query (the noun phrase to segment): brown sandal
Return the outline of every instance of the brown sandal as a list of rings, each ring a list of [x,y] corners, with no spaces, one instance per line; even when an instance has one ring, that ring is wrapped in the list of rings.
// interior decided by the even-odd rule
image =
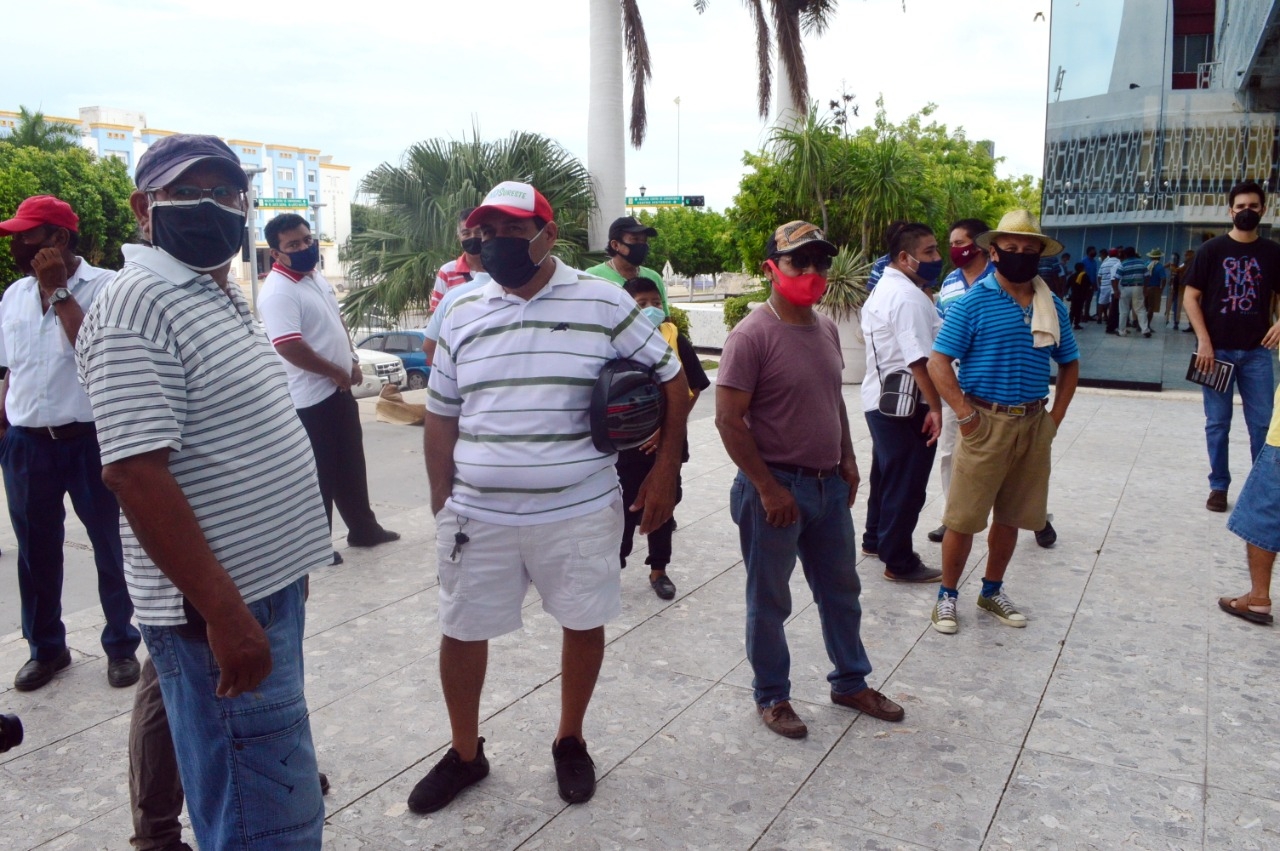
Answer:
[[[1251,610],[1248,606],[1271,606],[1270,598],[1253,598],[1248,594],[1235,598],[1225,597],[1219,598],[1218,605],[1223,611],[1251,622],[1265,625],[1273,623],[1273,616],[1269,613],[1259,612]]]

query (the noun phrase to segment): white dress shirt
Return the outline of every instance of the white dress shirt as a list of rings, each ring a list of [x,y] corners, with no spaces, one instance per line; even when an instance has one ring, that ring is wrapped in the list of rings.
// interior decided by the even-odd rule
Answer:
[[[861,326],[866,344],[867,371],[860,389],[864,411],[877,410],[881,388],[880,376],[908,369],[910,364],[928,358],[942,323],[932,300],[916,283],[894,267],[889,266],[861,309]]]
[[[93,422],[93,415],[89,400],[78,379],[74,347],[68,338],[53,306],[44,312],[36,277],[28,276],[17,281],[6,290],[0,303],[0,365],[10,368],[4,411],[11,425],[36,428],[66,425],[73,422]],[[84,312],[88,312],[94,300],[115,278],[117,272],[95,268],[79,257],[78,268],[68,276],[67,287]]]

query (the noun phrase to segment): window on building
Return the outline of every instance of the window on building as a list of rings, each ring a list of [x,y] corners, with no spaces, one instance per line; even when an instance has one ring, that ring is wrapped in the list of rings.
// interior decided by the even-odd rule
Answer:
[[[317,193],[313,192],[308,193],[308,198],[309,202],[314,203],[317,201]]]
[[[128,165],[129,161],[128,153],[123,151],[105,151],[104,155],[120,161]]]
[[[1196,34],[1175,36],[1173,46],[1173,73],[1196,73],[1201,63],[1212,61],[1212,36],[1208,34]]]
[[[277,188],[277,197],[282,198],[293,198],[294,194],[293,190],[288,188]]]
[[[279,168],[277,171],[277,179],[282,181],[291,182],[294,180],[294,173],[293,169],[283,168]]]
[[[307,172],[307,183],[317,183],[317,177],[315,172]]]

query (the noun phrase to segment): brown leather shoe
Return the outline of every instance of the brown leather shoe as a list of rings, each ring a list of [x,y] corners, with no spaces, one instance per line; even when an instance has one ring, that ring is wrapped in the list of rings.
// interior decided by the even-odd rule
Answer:
[[[1226,512],[1228,507],[1227,494],[1226,490],[1212,490],[1206,502],[1206,509],[1212,512]]]
[[[838,694],[833,691],[830,695],[832,702],[850,708],[879,719],[892,722],[897,722],[903,720],[905,713],[903,708],[875,689],[869,687],[853,694]]]
[[[765,724],[771,731],[788,738],[798,739],[807,736],[807,727],[794,711],[788,701],[783,701],[770,707],[757,707],[759,715]]]

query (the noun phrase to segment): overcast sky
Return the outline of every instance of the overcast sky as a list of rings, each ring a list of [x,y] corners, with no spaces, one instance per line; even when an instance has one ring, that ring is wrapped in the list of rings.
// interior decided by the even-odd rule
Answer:
[[[77,116],[80,106],[111,106],[142,112],[152,127],[320,149],[353,169],[353,182],[383,161],[397,161],[408,144],[432,137],[464,137],[477,124],[486,139],[517,129],[545,133],[585,160],[588,89],[587,0],[461,2],[385,0],[283,4],[178,0],[45,0],[5,6],[5,75],[0,75],[0,109],[38,108],[52,115]],[[891,119],[900,120],[930,102],[938,103],[937,119],[953,128],[963,125],[970,139],[994,139],[1002,174],[1041,174],[1051,0],[905,0],[859,0],[843,0],[830,32],[805,40],[812,95],[824,104],[846,87],[860,105],[859,125],[871,119],[877,94],[883,93]],[[640,152],[628,147],[627,194],[676,194],[677,96],[681,97],[679,147],[680,193],[705,195],[715,209],[730,205],[741,175],[743,151],[759,149],[767,129],[755,112],[754,29],[741,0],[712,0],[708,12],[698,16],[691,0],[640,0],[653,58],[648,140]],[[1084,4],[1119,5],[1115,0],[1079,0]]]

